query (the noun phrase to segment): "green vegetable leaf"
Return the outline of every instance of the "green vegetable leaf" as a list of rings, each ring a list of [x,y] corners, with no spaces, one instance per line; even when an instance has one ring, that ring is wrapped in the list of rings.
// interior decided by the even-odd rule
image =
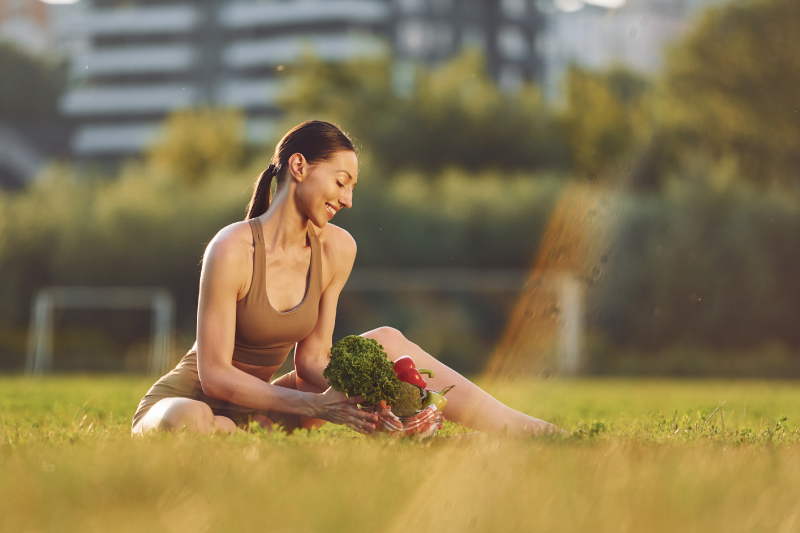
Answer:
[[[331,349],[331,359],[323,373],[329,384],[335,390],[344,392],[349,396],[363,395],[366,404],[375,405],[384,399],[391,405],[398,400],[400,383],[394,371],[393,364],[382,347],[376,340],[350,334],[333,345]]]

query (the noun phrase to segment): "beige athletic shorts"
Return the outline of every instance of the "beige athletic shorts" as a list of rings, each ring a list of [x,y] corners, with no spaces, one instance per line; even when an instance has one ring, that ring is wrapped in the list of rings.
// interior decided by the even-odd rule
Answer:
[[[203,392],[200,382],[197,367],[197,357],[196,352],[190,351],[171,372],[160,378],[150,389],[140,402],[132,421],[132,429],[136,428],[152,407],[161,399],[174,397],[191,399],[201,401],[210,406],[214,415],[227,417],[233,420],[238,426],[246,426],[254,415],[260,415],[269,416],[266,411],[243,406],[224,401],[208,396]]]

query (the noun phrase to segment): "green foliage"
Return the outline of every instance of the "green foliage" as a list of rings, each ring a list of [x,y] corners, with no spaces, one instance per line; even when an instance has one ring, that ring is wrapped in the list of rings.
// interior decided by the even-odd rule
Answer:
[[[10,43],[0,41],[0,72],[4,73],[0,78],[0,122],[5,121],[15,122],[37,120],[53,120],[58,118],[58,99],[65,86],[66,80],[66,69],[64,63],[54,62],[34,57],[20,50]]]
[[[349,396],[363,396],[367,405],[377,405],[381,400],[385,400],[391,405],[397,401],[399,393],[399,381],[394,371],[393,364],[380,344],[374,340],[355,335],[351,335],[342,339],[333,345],[331,349],[331,360],[322,374],[334,390],[345,392]]]
[[[0,366],[10,370],[22,368],[31,299],[39,288],[52,285],[87,285],[160,286],[169,289],[177,300],[177,326],[189,343],[194,336],[200,265],[204,247],[223,226],[242,219],[253,179],[264,166],[259,162],[234,172],[211,173],[193,186],[144,164],[129,163],[116,178],[79,174],[69,166],[52,166],[29,188],[12,194],[0,192],[0,329]],[[340,211],[335,222],[349,230],[360,244],[357,267],[446,266],[527,267],[562,182],[553,178],[534,179],[521,173],[508,178],[494,172],[474,176],[451,170],[440,179],[427,181],[417,174],[402,175],[389,183],[377,181],[374,170],[362,161],[362,174],[355,194],[354,209]],[[131,343],[145,340],[150,332],[146,320],[119,324],[110,312],[97,327]],[[475,354],[488,352],[490,342],[480,330],[467,337],[461,336],[456,340],[486,347]],[[337,323],[342,335],[362,330],[363,322],[345,322],[343,313]],[[480,361],[473,361],[471,368],[480,368]],[[189,345],[181,344],[176,347],[185,351]]]
[[[398,398],[394,403],[390,403],[393,413],[398,416],[411,416],[418,410],[422,408],[423,403],[421,393],[421,389],[415,385],[400,381]]]
[[[390,172],[400,169],[414,169],[434,173],[448,167],[479,169],[526,170],[564,166],[563,149],[551,133],[554,121],[537,87],[527,84],[514,94],[503,93],[487,74],[485,62],[479,53],[469,51],[436,68],[413,64],[407,71],[394,66],[390,57],[373,60],[358,60],[333,64],[310,58],[287,70],[292,79],[282,99],[282,107],[292,124],[310,118],[325,118],[339,123],[359,141],[381,167]],[[409,94],[395,89],[404,75],[411,76]]]
[[[588,71],[574,66],[567,71],[564,82],[565,99],[566,103],[560,117],[566,143],[569,149],[573,168],[578,172],[594,176],[605,173],[612,165],[628,158],[647,144],[652,126],[650,92],[649,83],[643,78],[629,71],[617,69],[605,73]]]
[[[675,344],[713,346],[718,349],[742,348],[780,340],[795,348],[794,360],[800,340],[793,318],[800,313],[800,306],[796,296],[800,290],[795,267],[800,259],[800,214],[797,209],[800,197],[785,193],[759,194],[746,184],[732,185],[723,190],[712,189],[704,174],[695,178],[670,181],[663,195],[637,195],[626,198],[626,217],[613,246],[617,251],[601,293],[597,294],[596,316],[591,320],[614,341],[644,350],[660,350]],[[774,374],[778,368],[765,365],[762,372]],[[792,364],[783,370],[796,372],[796,365]]]
[[[147,151],[146,158],[149,168],[187,185],[196,185],[212,173],[232,172],[241,167],[244,150],[243,136],[244,132],[244,118],[240,112],[232,109],[211,108],[175,111],[166,119],[163,125],[162,138]]]
[[[43,285],[152,285],[168,287],[177,298],[179,315],[194,322],[193,316],[197,297],[199,262],[205,246],[220,228],[242,218],[248,195],[247,186],[255,172],[241,172],[239,176],[214,176],[198,186],[189,188],[180,183],[159,178],[143,167],[131,165],[115,180],[75,176],[68,166],[52,166],[30,187],[18,194],[0,194],[0,304],[0,321],[10,325],[26,324],[30,297]]]
[[[660,107],[658,120],[681,141],[675,155],[681,157],[699,152],[707,154],[716,159],[731,158],[736,161],[744,178],[759,185],[797,184],[800,159],[800,98],[796,87],[800,86],[800,34],[797,30],[797,21],[800,17],[800,4],[794,0],[752,0],[744,2],[729,2],[707,11],[686,40],[676,47],[669,61],[664,85],[667,97]]]
[[[507,174],[496,172],[471,173],[457,170],[448,170],[436,176],[415,172],[398,173],[390,182],[382,180],[372,172],[360,179],[354,193],[353,209],[340,211],[335,222],[349,231],[359,244],[356,267],[426,267],[527,268],[535,253],[553,206],[564,183],[557,177],[549,175]]]

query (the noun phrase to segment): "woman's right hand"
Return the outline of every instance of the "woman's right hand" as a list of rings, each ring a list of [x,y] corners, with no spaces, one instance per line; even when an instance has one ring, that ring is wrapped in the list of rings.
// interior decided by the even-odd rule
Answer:
[[[349,397],[342,392],[329,388],[323,393],[318,395],[317,413],[316,417],[333,423],[343,425],[357,432],[367,435],[372,433],[378,420],[377,415],[359,410],[356,404],[365,402],[362,396]]]

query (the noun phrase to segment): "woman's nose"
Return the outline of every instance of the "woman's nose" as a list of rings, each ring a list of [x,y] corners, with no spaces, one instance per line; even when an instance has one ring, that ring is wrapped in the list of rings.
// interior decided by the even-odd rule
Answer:
[[[346,189],[341,196],[339,201],[341,205],[342,205],[346,208],[352,208],[352,189]]]

